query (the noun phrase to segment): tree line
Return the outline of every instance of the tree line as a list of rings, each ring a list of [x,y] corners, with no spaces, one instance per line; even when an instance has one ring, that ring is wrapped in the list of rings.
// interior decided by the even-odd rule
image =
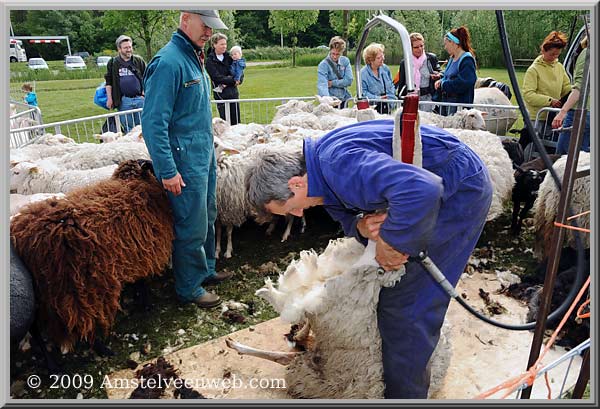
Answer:
[[[12,10],[10,16],[15,35],[69,35],[72,51],[86,51],[95,55],[104,54],[115,50],[114,40],[121,34],[127,34],[134,39],[135,52],[150,60],[153,54],[169,40],[178,23],[179,11],[168,10]],[[230,45],[237,44],[247,48],[283,45],[287,47],[314,47],[327,44],[333,35],[340,35],[346,39],[350,50],[357,45],[366,22],[379,10],[220,10],[221,16],[230,29],[224,32],[228,35]],[[409,32],[417,31],[425,36],[427,50],[443,58],[447,57],[443,48],[443,36],[449,29],[463,25],[469,27],[479,66],[499,67],[504,65],[494,10],[383,10],[385,14],[401,22]],[[534,58],[539,52],[539,46],[546,34],[553,30],[560,30],[569,35],[575,18],[581,14],[582,10],[509,10],[504,12],[508,36],[513,58]],[[386,47],[386,59],[388,63],[397,63],[401,57],[400,39],[397,34],[388,29],[377,27],[370,32],[368,41],[382,42]],[[49,60],[62,59],[67,52],[65,47],[53,44],[24,44],[29,57],[41,56]]]

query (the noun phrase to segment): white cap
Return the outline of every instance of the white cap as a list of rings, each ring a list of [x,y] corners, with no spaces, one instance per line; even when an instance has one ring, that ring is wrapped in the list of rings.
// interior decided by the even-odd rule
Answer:
[[[213,29],[229,29],[223,22],[220,18],[217,10],[181,10],[184,12],[196,14],[200,15],[201,18],[205,25]]]

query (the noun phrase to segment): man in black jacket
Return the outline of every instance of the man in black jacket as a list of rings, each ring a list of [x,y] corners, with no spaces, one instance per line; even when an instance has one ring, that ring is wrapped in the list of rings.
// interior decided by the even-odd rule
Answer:
[[[118,51],[118,55],[110,60],[107,65],[107,72],[105,76],[107,96],[107,106],[109,109],[116,108],[120,111],[125,111],[143,107],[144,101],[143,78],[146,64],[142,57],[133,54],[132,39],[125,35],[120,35],[116,41],[116,46]],[[135,113],[121,116],[120,120],[122,128],[126,133],[136,125],[140,125],[141,113]]]
[[[423,36],[419,33],[411,33],[410,36],[412,50],[411,63],[413,68],[413,72],[415,89],[418,89],[420,94],[420,101],[431,101],[435,91],[434,82],[441,77],[439,73],[441,69],[436,54],[425,52],[424,47],[425,42]],[[399,74],[395,77],[396,94],[399,99],[402,96],[406,95],[406,79],[404,59],[400,61]],[[420,105],[419,109],[425,111],[431,112],[435,106],[428,104],[426,105]]]

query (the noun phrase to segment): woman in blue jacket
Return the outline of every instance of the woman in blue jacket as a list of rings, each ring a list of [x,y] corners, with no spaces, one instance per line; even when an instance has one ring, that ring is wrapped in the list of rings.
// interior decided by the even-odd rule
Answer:
[[[364,49],[363,54],[365,65],[360,71],[362,91],[362,96],[371,99],[395,99],[395,87],[393,83],[391,72],[388,66],[384,64],[384,47],[382,44],[372,43]],[[376,109],[380,114],[389,114],[394,108],[393,104],[381,101],[377,103]]]
[[[397,270],[405,264],[406,274],[394,287],[381,289],[378,306],[378,324],[382,342],[383,363],[386,398],[427,399],[429,383],[428,362],[437,344],[450,298],[420,264],[406,260],[424,250],[452,284],[456,285],[484,227],[492,196],[491,180],[485,165],[471,149],[444,129],[431,126],[421,126],[423,168],[394,160],[392,153],[394,120],[379,120],[359,123],[336,129],[317,140],[305,139],[303,151],[274,151],[263,153],[247,172],[246,183],[249,201],[258,213],[290,214],[300,216],[309,207],[323,205],[329,214],[342,225],[346,236],[354,237],[365,245],[368,239],[376,241],[376,260],[387,271]]]
[[[447,102],[472,104],[474,99],[474,93],[476,78],[477,80],[475,53],[471,46],[471,41],[469,32],[466,27],[462,26],[448,32],[444,37],[444,47],[449,54],[449,59],[442,79],[438,80],[434,85],[436,90],[441,91],[441,98],[440,102]],[[452,115],[457,111],[457,107],[452,107],[442,106],[440,113],[443,115]]]

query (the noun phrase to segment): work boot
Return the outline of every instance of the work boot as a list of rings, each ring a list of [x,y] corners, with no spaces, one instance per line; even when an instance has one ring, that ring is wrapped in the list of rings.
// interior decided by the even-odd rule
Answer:
[[[233,276],[233,272],[227,271],[222,271],[213,275],[208,277],[204,280],[203,285],[217,284],[232,277]]]
[[[203,295],[195,299],[193,302],[201,308],[212,308],[217,306],[221,304],[222,301],[219,296],[213,293],[209,292],[205,292]]]

